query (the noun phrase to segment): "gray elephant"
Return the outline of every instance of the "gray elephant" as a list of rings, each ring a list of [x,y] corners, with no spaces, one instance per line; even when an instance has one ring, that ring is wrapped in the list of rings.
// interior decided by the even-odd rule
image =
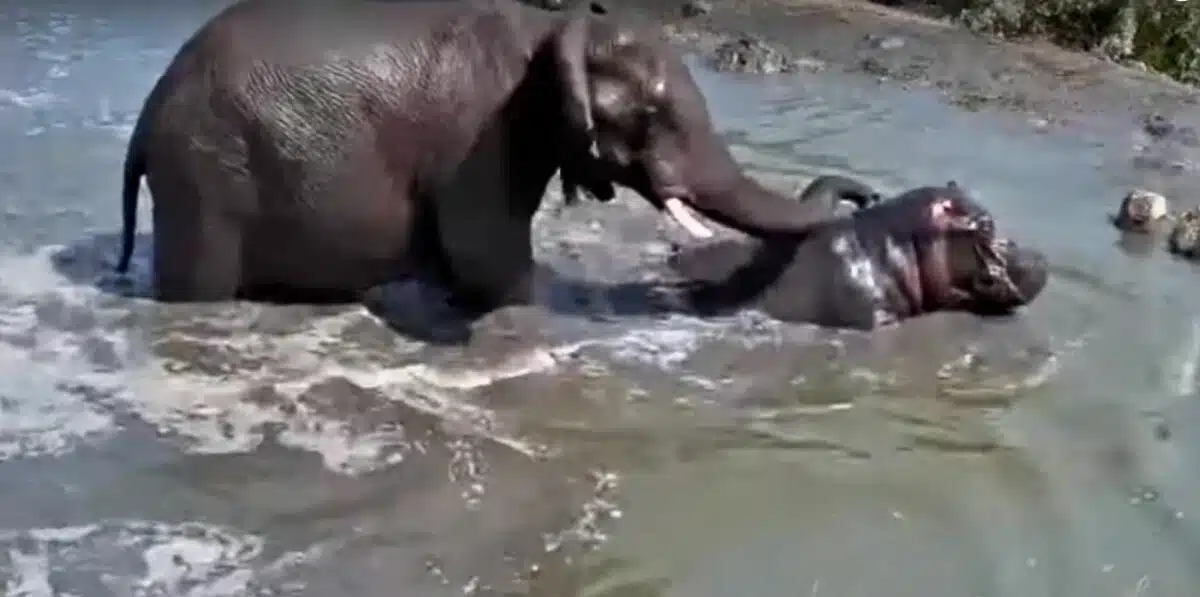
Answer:
[[[745,307],[758,308],[781,320],[847,328],[870,329],[931,312],[953,310],[984,314],[1007,314],[1032,301],[1043,291],[1049,277],[1045,256],[997,234],[991,213],[971,198],[953,181],[944,186],[920,187],[855,211],[850,218],[820,226],[801,241],[726,241],[683,250],[669,258],[670,267],[689,281],[665,297],[679,308],[712,314]],[[827,205],[831,189],[846,195],[842,183],[826,181],[826,190],[805,191],[801,199]]]
[[[150,92],[130,140],[124,173],[124,238],[117,270],[127,271],[132,250],[139,179],[145,175],[154,198],[154,278],[157,298],[164,301],[275,300],[293,302],[358,300],[369,287],[420,271],[432,271],[460,306],[482,311],[532,300],[531,221],[550,179],[559,170],[569,192],[578,186],[601,200],[613,197],[613,184],[630,188],[699,237],[712,234],[689,210],[757,237],[799,233],[835,215],[766,188],[744,174],[712,127],[705,99],[677,54],[655,34],[617,22],[588,5],[556,13],[506,0],[384,2],[376,1],[246,0],[223,10],[188,39]]]

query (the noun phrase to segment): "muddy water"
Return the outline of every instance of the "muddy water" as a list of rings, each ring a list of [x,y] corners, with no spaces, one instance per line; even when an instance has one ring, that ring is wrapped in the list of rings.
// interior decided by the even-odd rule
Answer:
[[[708,321],[651,311],[646,295],[670,242],[683,237],[635,201],[541,214],[539,257],[558,272],[544,282],[544,307],[499,314],[481,326],[482,341],[463,350],[404,339],[363,308],[315,309],[235,305],[168,308],[113,294],[104,275],[115,252],[119,168],[126,138],[143,96],[180,41],[218,4],[199,2],[158,9],[5,2],[0,13],[0,388],[0,579],[9,595],[417,595],[486,593],[614,595],[1186,596],[1200,586],[1200,488],[1188,463],[1200,456],[1196,387],[1200,325],[1194,305],[1200,271],[1157,251],[1118,243],[1104,217],[1124,189],[1137,184],[1196,198],[1195,175],[1175,174],[1174,164],[1200,160],[1186,143],[1144,139],[1131,116],[1097,121],[1085,130],[1040,132],[1019,117],[957,112],[929,94],[892,92],[859,78],[828,73],[764,80],[695,72],[736,155],[772,184],[788,188],[821,173],[851,173],[890,191],[954,178],[977,194],[1012,235],[1048,252],[1054,279],[1038,303],[1014,319],[935,316],[870,336],[780,324],[752,313]],[[398,286],[385,294],[391,313],[413,306],[414,287]],[[139,244],[139,289],[144,291],[148,236]]]

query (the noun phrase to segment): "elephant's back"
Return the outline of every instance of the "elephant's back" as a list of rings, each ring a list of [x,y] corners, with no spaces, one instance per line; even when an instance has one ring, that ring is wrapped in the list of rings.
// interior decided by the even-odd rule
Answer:
[[[422,0],[418,1],[354,0],[243,0],[223,10],[202,26],[185,45],[180,55],[190,52],[205,56],[212,62],[223,61],[228,68],[281,67],[315,67],[338,63],[367,63],[389,56],[411,69],[430,63],[435,54],[478,51],[480,57],[501,59],[518,55],[527,59],[554,25],[555,15],[506,0]]]
[[[410,160],[401,155],[417,145],[399,140],[419,139],[425,155],[437,153],[436,144],[444,144],[449,152],[465,142],[456,131],[467,135],[505,101],[524,75],[535,48],[554,27],[554,13],[523,7],[506,0],[437,0],[392,2],[377,0],[244,0],[215,15],[183,45],[147,101],[146,109],[160,111],[155,124],[161,134],[193,136],[205,120],[223,130],[211,130],[211,143],[225,146],[236,134],[230,127],[250,127],[283,154],[335,156],[372,148],[365,145],[373,136],[389,146],[394,167]]]
[[[208,79],[194,91],[234,96],[237,109],[258,109],[264,100],[292,98],[291,105],[333,111],[352,105],[389,115],[417,115],[416,122],[398,123],[409,131],[420,122],[451,122],[490,112],[485,106],[502,104],[524,76],[534,53],[555,28],[557,15],[504,0],[434,0],[412,1],[355,0],[243,0],[213,17],[185,43],[164,76],[166,87]]]

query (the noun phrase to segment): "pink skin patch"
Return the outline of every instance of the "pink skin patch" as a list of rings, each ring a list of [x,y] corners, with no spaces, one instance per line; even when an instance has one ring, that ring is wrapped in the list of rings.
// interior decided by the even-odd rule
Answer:
[[[978,222],[967,213],[958,202],[950,198],[941,198],[931,204],[930,209],[930,216],[936,227],[943,230],[978,230]]]

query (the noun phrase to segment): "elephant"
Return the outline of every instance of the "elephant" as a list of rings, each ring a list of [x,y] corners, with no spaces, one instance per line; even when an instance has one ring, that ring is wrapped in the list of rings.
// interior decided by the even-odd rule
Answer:
[[[1045,255],[997,234],[993,216],[953,181],[946,185],[919,187],[854,212],[846,219],[823,224],[802,239],[758,239],[722,241],[680,250],[668,258],[669,268],[687,280],[667,293],[666,299],[680,309],[711,315],[746,307],[758,309],[781,321],[809,323],[826,327],[869,330],[935,311],[965,311],[982,315],[1009,314],[1038,297],[1049,279]]]
[[[556,171],[570,196],[580,190],[601,201],[613,199],[616,186],[630,189],[697,237],[713,235],[694,213],[756,237],[802,237],[813,225],[838,218],[814,203],[797,202],[747,176],[715,132],[705,98],[679,56],[657,32],[617,20],[590,3],[554,12],[508,0],[408,1],[241,0],[214,16],[184,43],[150,91],[130,137],[123,172],[123,243],[116,270],[127,273],[132,253],[140,178],[144,175],[153,198],[155,298],[167,302],[206,302],[238,299],[293,302],[360,301],[369,288],[425,272],[446,289],[457,305],[477,313],[532,302],[534,265],[530,223]]]

